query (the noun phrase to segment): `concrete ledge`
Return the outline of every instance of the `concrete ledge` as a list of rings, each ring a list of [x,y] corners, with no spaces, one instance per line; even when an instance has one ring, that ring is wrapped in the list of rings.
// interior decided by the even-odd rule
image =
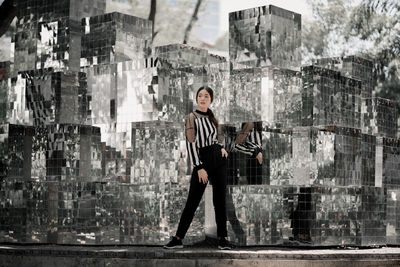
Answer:
[[[400,266],[400,248],[343,249],[308,249],[286,248],[242,248],[229,251],[223,251],[207,248],[188,248],[176,250],[165,250],[160,247],[146,247],[128,246],[124,247],[90,246],[69,246],[31,245],[27,246],[19,245],[0,245],[0,267],[7,266],[28,266],[32,267],[39,266],[141,266],[149,267],[154,266],[169,266],[173,267],[186,266],[200,267],[207,266],[313,266],[321,266],[325,267],[353,265],[350,267],[369,266]]]

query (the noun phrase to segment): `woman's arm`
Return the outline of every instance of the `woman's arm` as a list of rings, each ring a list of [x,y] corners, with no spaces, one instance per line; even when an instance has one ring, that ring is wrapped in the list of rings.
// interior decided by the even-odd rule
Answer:
[[[236,138],[235,143],[235,150],[245,154],[251,155],[251,156],[255,157],[259,154],[258,153],[262,152],[261,145],[256,143],[257,142],[252,142],[248,140],[248,137],[253,129],[254,129],[254,123],[250,122],[246,123],[238,137]]]
[[[191,113],[186,116],[185,133],[186,131],[186,140],[187,150],[191,161],[193,165],[196,169],[201,169],[203,168],[202,164],[203,164],[200,159],[198,149],[196,145],[196,139],[195,118],[193,114],[193,113]]]

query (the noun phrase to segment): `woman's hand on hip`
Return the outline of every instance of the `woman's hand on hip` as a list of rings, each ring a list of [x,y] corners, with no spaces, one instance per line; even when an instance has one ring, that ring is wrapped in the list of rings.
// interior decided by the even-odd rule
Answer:
[[[208,175],[205,169],[202,169],[198,170],[198,172],[199,182],[202,183],[206,184],[208,181]]]
[[[258,161],[259,164],[262,165],[262,154],[263,153],[259,152],[256,157]]]
[[[227,151],[223,148],[221,150],[222,154],[222,158],[223,157],[227,158],[228,156],[228,155]]]

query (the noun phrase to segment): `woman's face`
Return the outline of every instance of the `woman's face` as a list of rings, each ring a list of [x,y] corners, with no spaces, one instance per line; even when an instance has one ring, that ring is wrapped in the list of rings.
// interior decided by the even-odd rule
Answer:
[[[211,97],[207,90],[204,89],[199,92],[196,100],[198,105],[200,109],[207,110],[211,103]]]

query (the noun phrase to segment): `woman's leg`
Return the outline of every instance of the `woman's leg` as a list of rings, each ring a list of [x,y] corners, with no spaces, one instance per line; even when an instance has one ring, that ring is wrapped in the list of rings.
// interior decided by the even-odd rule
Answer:
[[[184,238],[189,227],[193,219],[196,210],[200,202],[207,184],[202,184],[199,180],[198,174],[195,168],[192,173],[189,192],[186,204],[181,216],[176,235],[178,238],[182,239]]]
[[[226,214],[226,184],[227,176],[226,167],[226,163],[222,164],[224,165],[217,166],[212,174],[213,196],[213,202],[215,211],[215,215],[217,227],[217,237],[227,237],[227,233],[226,222],[227,221]]]

